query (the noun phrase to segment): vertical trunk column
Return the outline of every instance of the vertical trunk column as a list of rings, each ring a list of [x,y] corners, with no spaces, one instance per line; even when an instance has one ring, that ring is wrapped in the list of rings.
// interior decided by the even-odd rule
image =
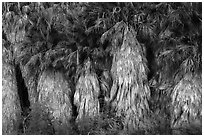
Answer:
[[[22,76],[22,75],[19,65],[16,65],[15,68],[15,72],[17,73],[15,73],[17,84],[17,89],[20,100],[20,104],[24,115],[25,114],[28,112],[26,112],[30,106],[30,103],[28,95],[28,90],[25,84],[25,82]]]

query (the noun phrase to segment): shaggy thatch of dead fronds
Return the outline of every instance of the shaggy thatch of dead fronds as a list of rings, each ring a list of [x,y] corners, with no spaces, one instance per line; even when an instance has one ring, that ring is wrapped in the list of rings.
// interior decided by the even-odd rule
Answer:
[[[44,105],[48,108],[49,113],[53,114],[52,115],[51,117],[55,119],[53,119],[53,124],[56,132],[61,129],[60,128],[61,124],[68,124],[69,120],[71,119],[72,113],[72,108],[70,100],[71,91],[69,85],[68,81],[65,78],[62,73],[57,71],[51,70],[46,70],[48,71],[44,71],[41,76],[39,81],[37,90],[39,95],[38,100],[38,102]]]
[[[74,104],[77,106],[78,114],[77,120],[83,119],[85,117],[89,117],[91,118],[98,115],[99,111],[99,101],[98,99],[100,87],[99,89],[99,82],[97,76],[92,67],[91,60],[88,58],[86,62],[85,61],[83,70],[84,69],[81,73],[76,85],[76,91],[74,95]]]
[[[150,90],[148,85],[147,76],[147,70],[148,70],[146,65],[147,61],[144,55],[143,49],[139,43],[136,38],[136,32],[130,27],[125,24],[124,23],[122,31],[116,33],[121,35],[122,41],[122,45],[114,55],[112,67],[111,71],[114,77],[113,84],[111,91],[111,100],[112,104],[115,108],[117,116],[124,116],[124,122],[125,128],[129,130],[139,129],[143,129],[151,125],[148,123],[147,117],[149,109],[148,100],[150,96]]]
[[[173,129],[177,130],[177,129],[181,131],[180,128],[185,129],[191,130],[193,129],[195,130],[191,132],[191,134],[194,133],[196,129],[201,131],[202,129],[202,82],[201,75],[194,75],[189,73],[187,74],[186,74],[174,88],[171,96],[172,100],[172,108],[171,121],[171,125]]]
[[[5,134],[17,134],[17,125],[16,125],[20,117],[21,110],[20,105],[20,101],[18,96],[16,80],[15,75],[14,68],[3,60],[2,63],[2,133]],[[3,57],[6,49],[3,46]]]

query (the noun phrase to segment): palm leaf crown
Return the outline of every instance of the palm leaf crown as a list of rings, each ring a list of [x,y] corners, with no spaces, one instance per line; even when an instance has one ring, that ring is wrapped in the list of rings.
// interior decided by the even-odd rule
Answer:
[[[90,57],[93,63],[98,61],[108,55],[112,55],[116,50],[117,45],[121,45],[121,34],[119,33],[122,29],[119,24],[122,21],[133,27],[136,32],[136,37],[143,47],[143,51],[151,49],[155,58],[156,66],[158,66],[160,74],[163,79],[176,77],[178,73],[182,78],[182,73],[193,72],[201,72],[201,62],[202,26],[202,8],[201,3],[134,3],[130,2],[126,3],[120,3],[111,3],[3,3],[3,32],[6,36],[7,41],[9,41],[11,49],[14,50],[15,62],[23,64],[31,69],[39,66],[40,71],[50,66],[59,68],[62,66],[67,70],[72,70],[71,68],[82,65],[86,58]],[[146,54],[147,58],[151,58],[149,54]]]

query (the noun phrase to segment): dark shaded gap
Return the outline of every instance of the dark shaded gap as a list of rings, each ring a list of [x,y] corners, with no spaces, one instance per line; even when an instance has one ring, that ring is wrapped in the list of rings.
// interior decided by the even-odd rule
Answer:
[[[74,103],[74,96],[76,88],[75,78],[76,72],[76,67],[75,65],[71,65],[70,69],[69,70],[67,74],[67,70],[63,70],[62,74],[63,72],[65,75],[65,80],[66,78],[68,82],[71,89],[70,100],[70,101],[72,108],[72,122],[75,122],[75,120],[77,117],[78,116],[77,107]]]
[[[73,135],[74,133],[77,134],[79,133],[78,125],[77,127],[76,121],[75,121],[78,115],[77,107],[74,103],[74,96],[76,88],[76,85],[73,75],[77,74],[76,73],[76,67],[73,66],[72,69],[71,74],[67,77],[70,79],[69,84],[71,85],[69,85],[71,89],[70,100],[71,105],[72,109],[72,118],[70,120],[71,125],[72,123],[71,129],[72,127]]]
[[[25,82],[22,76],[22,75],[19,64],[15,65],[15,70],[16,74],[15,72],[17,84],[17,89],[20,101],[21,108],[23,113],[23,115],[27,115],[28,111],[26,110],[29,110],[30,104],[29,98],[28,95],[28,90],[25,84]]]
[[[148,75],[148,82],[151,78],[152,80],[152,77],[154,76],[155,72],[155,68],[156,68],[155,64],[156,66],[155,61],[155,56],[153,50],[151,46],[147,47],[146,48],[146,56],[148,63],[147,65],[149,70],[147,77]]]
[[[105,104],[104,106],[105,102],[105,99],[104,101],[105,95],[104,97],[105,94],[101,87],[101,82],[99,79],[99,84],[100,82],[99,86],[100,90],[98,97],[99,105],[99,112],[102,113],[104,112],[104,110]]]
[[[72,93],[70,97],[70,101],[72,106],[72,116],[74,122],[77,117],[78,116],[77,107],[74,103],[74,96],[75,90],[73,90],[73,85],[71,91],[72,89]]]

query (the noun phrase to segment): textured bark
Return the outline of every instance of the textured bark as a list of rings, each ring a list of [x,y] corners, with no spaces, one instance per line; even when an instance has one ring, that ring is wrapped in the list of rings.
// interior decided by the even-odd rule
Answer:
[[[196,129],[199,130],[199,129],[202,130],[202,82],[201,75],[185,74],[185,75],[176,86],[175,86],[171,95],[172,103],[171,102],[172,107],[171,120],[171,127],[176,130],[178,130],[177,129],[181,131],[180,128],[191,130],[190,132],[194,133]]]
[[[18,95],[16,80],[15,75],[14,67],[9,64],[3,59],[2,64],[2,133],[5,134],[17,134],[17,123],[20,117],[21,110],[20,105],[20,101]],[[5,49],[3,47],[3,58],[7,56],[4,53]]]
[[[98,115],[99,113],[99,102],[98,98],[99,94],[100,87],[99,89],[99,84],[96,73],[92,70],[91,69],[91,60],[90,62],[89,58],[85,64],[84,69],[85,69],[84,73],[80,76],[78,81],[76,85],[76,91],[74,95],[74,103],[77,107],[78,113],[77,121],[78,120],[85,118],[93,118],[93,117]]]
[[[146,65],[147,61],[145,57],[141,46],[136,38],[136,33],[130,26],[130,28],[126,25],[124,25],[124,28],[122,45],[114,55],[112,67],[111,71],[113,75],[113,85],[111,91],[111,102],[114,109],[115,107],[116,115],[123,117],[123,122],[126,129],[130,130],[141,129],[147,128],[150,124],[148,120],[148,115],[149,109],[148,100],[150,96],[150,90],[148,85],[147,74],[147,67]]]
[[[39,95],[38,100],[38,102],[45,106],[51,114],[51,117],[55,119],[53,119],[53,124],[56,132],[57,131],[60,130],[61,127],[60,126],[64,124],[70,124],[68,123],[71,118],[72,114],[72,108],[70,100],[71,92],[68,81],[65,78],[61,72],[52,70],[48,70],[43,72],[40,78],[37,89]]]

